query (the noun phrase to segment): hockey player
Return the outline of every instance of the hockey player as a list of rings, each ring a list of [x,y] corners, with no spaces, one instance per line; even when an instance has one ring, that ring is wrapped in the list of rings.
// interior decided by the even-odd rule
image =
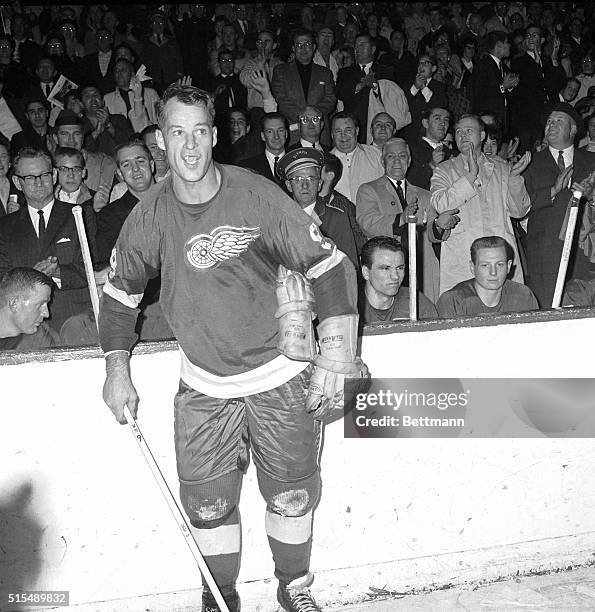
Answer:
[[[313,510],[319,498],[320,479],[317,455],[322,422],[341,408],[344,376],[362,376],[366,368],[356,356],[356,287],[354,267],[332,242],[322,236],[312,220],[273,183],[244,169],[214,163],[211,150],[217,141],[212,100],[206,92],[191,86],[172,85],[165,91],[160,105],[158,143],[167,153],[172,175],[145,193],[124,224],[112,255],[110,279],[105,283],[100,313],[100,336],[108,367],[103,397],[119,422],[124,423],[123,405],[136,414],[138,397],[130,379],[129,354],[135,338],[133,330],[139,303],[148,280],[161,272],[161,306],[181,348],[181,382],[175,401],[175,441],[181,500],[203,555],[231,611],[240,609],[235,585],[240,563],[240,522],[237,508],[242,478],[248,464],[248,444],[252,450],[260,490],[267,504],[265,525],[279,583],[276,598],[288,612],[313,612],[319,609],[308,589],[314,578],[309,571]],[[316,299],[320,353],[312,366],[309,346],[302,347],[301,361],[287,358],[276,346],[286,346],[293,334],[308,336],[295,322]],[[206,586],[203,592],[203,611],[219,610]],[[297,315],[280,335],[276,315],[282,322]]]

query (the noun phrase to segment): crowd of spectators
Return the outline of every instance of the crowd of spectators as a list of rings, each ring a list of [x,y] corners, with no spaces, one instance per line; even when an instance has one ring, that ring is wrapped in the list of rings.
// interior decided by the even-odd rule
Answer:
[[[219,163],[243,166],[277,183],[349,257],[358,270],[363,322],[408,319],[408,223],[416,223],[418,305],[420,319],[551,308],[573,189],[584,192],[567,277],[566,305],[592,305],[595,293],[595,214],[591,199],[595,168],[595,3],[536,2],[187,4],[167,5],[66,5],[30,6],[15,2],[1,7],[3,32],[0,36],[0,275],[13,268],[31,267],[53,279],[53,298],[36,328],[41,347],[98,342],[72,206],[81,204],[98,286],[108,274],[110,254],[126,217],[147,190],[171,174],[166,155],[159,145],[159,97],[173,81],[206,89],[215,100],[217,136],[214,158]],[[170,338],[171,332],[159,309],[159,280],[145,292],[137,331],[142,339]]]

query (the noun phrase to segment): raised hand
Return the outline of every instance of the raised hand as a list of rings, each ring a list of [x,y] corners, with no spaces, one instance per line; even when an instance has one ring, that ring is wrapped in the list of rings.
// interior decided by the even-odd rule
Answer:
[[[523,173],[531,161],[532,156],[530,151],[526,151],[521,157],[513,166],[511,170],[511,176],[518,176]]]

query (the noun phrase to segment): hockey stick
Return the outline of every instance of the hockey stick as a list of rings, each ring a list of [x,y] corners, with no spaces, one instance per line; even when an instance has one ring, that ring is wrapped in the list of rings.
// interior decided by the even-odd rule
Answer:
[[[124,412],[130,432],[137,444],[156,481],[163,496],[190,550],[198,565],[199,569],[214,597],[221,612],[230,612],[216,584],[182,513],[136,421],[129,410],[128,406],[124,406]],[[99,300],[92,265],[91,257],[84,225],[81,206],[74,206],[72,210],[75,220],[76,227],[82,253],[96,323],[98,327],[99,307]]]
[[[417,321],[417,247],[416,243],[417,237],[417,226],[416,224],[417,218],[414,214],[407,217],[408,230],[409,282],[409,305],[410,321]]]
[[[569,261],[575,229],[579,209],[579,205],[583,192],[577,189],[573,191],[569,205],[569,212],[563,248],[552,303],[552,308],[556,309],[560,308],[561,299]]]

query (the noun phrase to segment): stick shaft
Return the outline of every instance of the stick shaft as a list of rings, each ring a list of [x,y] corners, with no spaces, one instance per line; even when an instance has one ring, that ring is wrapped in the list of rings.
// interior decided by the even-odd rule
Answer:
[[[202,574],[218,605],[222,612],[230,612],[215,582],[195,540],[179,507],[137,423],[130,412],[129,408],[125,406],[124,411],[129,427],[130,432],[137,444],[175,520],[191,552],[197,563]]]
[[[417,321],[417,249],[416,247],[417,231],[415,216],[413,221],[408,221],[409,276],[409,303],[410,321]]]
[[[569,261],[572,245],[579,208],[577,205],[570,207],[564,243],[563,249],[558,272],[552,304],[552,308],[560,308],[561,299]]]
[[[83,219],[81,206],[76,205],[72,209],[72,213],[75,219],[76,228],[82,253],[86,276],[96,324],[98,327],[99,309],[99,299],[88,242]]]

